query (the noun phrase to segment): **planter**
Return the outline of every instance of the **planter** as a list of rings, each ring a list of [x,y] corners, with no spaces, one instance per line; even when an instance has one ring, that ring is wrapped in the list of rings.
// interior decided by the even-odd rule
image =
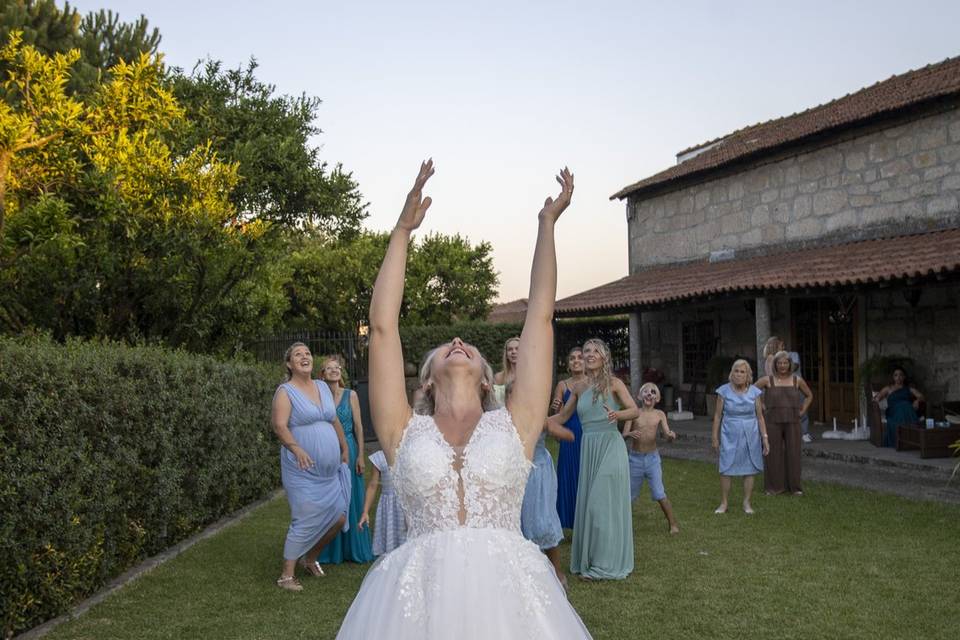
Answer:
[[[711,418],[715,413],[716,405],[717,394],[711,392],[705,393],[706,415]]]

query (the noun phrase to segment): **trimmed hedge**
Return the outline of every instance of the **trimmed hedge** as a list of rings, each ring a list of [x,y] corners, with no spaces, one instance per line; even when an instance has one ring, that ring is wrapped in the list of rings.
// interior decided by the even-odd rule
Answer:
[[[63,612],[142,559],[185,539],[210,523],[267,494],[280,484],[276,442],[269,424],[270,401],[281,373],[260,366],[231,362],[153,347],[130,347],[112,343],[71,342],[64,346],[42,338],[20,339],[0,338],[0,585],[0,613],[5,637],[36,625]]]
[[[522,329],[522,324],[516,323],[490,324],[478,321],[454,323],[447,325],[408,326],[399,328],[406,362],[413,362],[419,368],[425,355],[434,348],[457,337],[477,347],[495,371],[500,369],[504,343],[510,338],[519,335]]]

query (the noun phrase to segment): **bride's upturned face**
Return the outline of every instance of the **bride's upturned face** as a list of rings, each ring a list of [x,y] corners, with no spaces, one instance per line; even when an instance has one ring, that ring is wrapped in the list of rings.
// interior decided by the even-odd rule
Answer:
[[[456,337],[450,342],[440,347],[435,354],[431,365],[430,376],[436,383],[452,376],[464,375],[479,382],[482,377],[483,366],[484,360],[478,349]]]

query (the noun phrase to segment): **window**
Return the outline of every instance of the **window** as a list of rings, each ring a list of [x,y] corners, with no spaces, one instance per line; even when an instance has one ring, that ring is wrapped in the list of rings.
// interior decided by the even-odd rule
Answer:
[[[718,340],[714,320],[703,320],[699,321],[682,323],[682,332],[683,383],[702,383],[706,381],[707,364],[715,354]]]

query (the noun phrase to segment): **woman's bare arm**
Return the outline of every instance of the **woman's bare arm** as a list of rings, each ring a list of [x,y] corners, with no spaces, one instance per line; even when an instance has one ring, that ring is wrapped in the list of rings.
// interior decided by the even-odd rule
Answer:
[[[555,418],[559,420],[561,424],[566,423],[572,416],[576,410],[578,395],[572,392],[568,398],[568,399],[554,416]]]
[[[550,399],[550,383],[552,375],[553,341],[552,321],[556,291],[557,273],[554,231],[557,220],[570,203],[573,190],[573,176],[566,167],[557,178],[562,190],[556,200],[548,197],[539,214],[539,227],[532,265],[528,303],[524,325],[520,338],[520,345],[513,391],[509,403],[510,412],[526,447],[528,456],[532,454],[536,439],[547,416],[547,409]]]
[[[623,407],[622,409],[610,412],[615,416],[616,421],[632,420],[639,417],[639,410],[631,394],[622,381],[618,378],[613,377],[611,381],[611,391]]]
[[[807,413],[813,401],[813,394],[807,383],[802,378],[798,378],[798,387],[804,396],[804,401],[800,413],[801,416]]]
[[[356,465],[356,473],[363,476],[365,469],[365,447],[362,417],[357,393],[348,389],[344,392],[350,394],[350,403],[355,440],[357,444],[358,451]]]
[[[276,391],[272,401],[271,416],[271,423],[274,431],[283,446],[289,450],[296,458],[299,469],[306,469],[313,466],[314,462],[304,449],[300,447],[294,438],[288,424],[292,409],[291,403],[286,391],[281,387]]]
[[[723,411],[723,396],[718,395],[715,402],[715,408],[712,426],[712,445],[714,450],[719,450],[719,443],[720,427]]]
[[[366,486],[363,508],[361,517],[358,522],[358,528],[362,529],[364,525],[369,523],[369,512],[375,498],[379,484],[380,478],[380,470],[374,465],[370,478]]]
[[[763,412],[763,407],[761,399],[758,397],[755,403],[755,409],[758,421],[758,424],[762,439],[762,451],[763,455],[769,455],[769,440],[766,428]]]
[[[371,415],[376,433],[390,464],[404,426],[409,421],[412,411],[407,401],[405,385],[402,347],[399,332],[398,321],[403,295],[408,244],[412,232],[419,227],[431,202],[431,198],[422,196],[423,187],[434,172],[432,159],[422,164],[412,189],[409,193],[398,221],[390,237],[388,248],[374,286],[369,313],[369,362]]]

